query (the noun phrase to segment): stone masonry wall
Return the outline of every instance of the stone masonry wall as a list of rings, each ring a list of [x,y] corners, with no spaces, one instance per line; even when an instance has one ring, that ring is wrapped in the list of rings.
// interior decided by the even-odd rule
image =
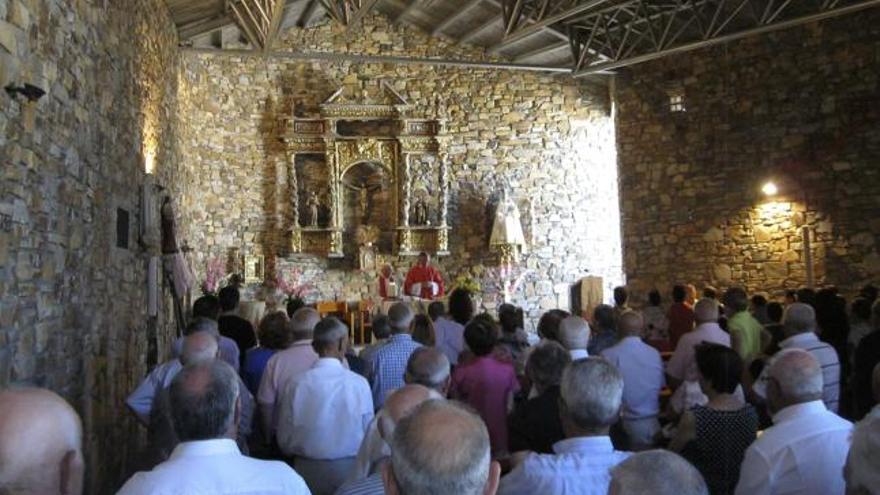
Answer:
[[[642,295],[653,286],[666,290],[674,282],[710,283],[722,287],[737,284],[772,293],[805,284],[804,252],[799,228],[805,224],[813,231],[816,284],[836,284],[847,292],[880,276],[880,77],[880,10],[872,9],[861,13],[634,66],[617,80],[617,124],[626,274],[629,285]],[[684,93],[685,113],[669,111],[669,93]],[[763,198],[760,187],[772,178],[780,188],[778,199]]]
[[[31,384],[52,388],[70,400],[84,419],[88,493],[112,493],[128,473],[140,430],[122,401],[145,374],[149,348],[154,350],[151,360],[163,360],[171,332],[169,305],[163,303],[160,318],[146,318],[147,254],[138,244],[141,187],[145,176],[145,153],[154,157],[158,181],[177,194],[176,104],[177,96],[177,36],[163,0],[98,1],[94,0],[0,0],[0,85],[31,83],[45,90],[47,94],[33,104],[0,93],[0,385]],[[130,212],[129,249],[116,248],[116,208]]]
[[[607,89],[593,85],[581,85],[568,78],[520,72],[390,64],[310,62],[188,52],[183,55],[181,98],[183,160],[196,177],[185,208],[194,214],[187,241],[196,249],[195,266],[202,276],[207,258],[224,257],[231,246],[264,253],[271,270],[297,266],[316,288],[310,300],[339,298],[351,301],[376,296],[375,274],[356,272],[350,259],[341,262],[308,255],[289,255],[284,251],[285,203],[292,201],[285,183],[290,159],[278,140],[287,131],[284,121],[292,115],[317,116],[317,106],[342,85],[374,84],[383,78],[414,105],[417,116],[435,117],[436,97],[448,113],[451,189],[450,194],[451,256],[436,260],[448,282],[465,273],[483,280],[487,308],[495,303],[485,271],[495,263],[487,248],[494,203],[503,180],[509,180],[534,243],[524,262],[532,271],[515,299],[535,319],[543,309],[568,305],[568,285],[588,273],[604,276],[609,286],[621,281],[621,269],[614,141]],[[351,34],[330,23],[309,30],[289,30],[274,48],[281,50],[314,50],[366,54],[484,59],[482,51],[448,43],[411,29],[393,25],[381,16],[372,16]],[[414,258],[388,258],[402,279]]]

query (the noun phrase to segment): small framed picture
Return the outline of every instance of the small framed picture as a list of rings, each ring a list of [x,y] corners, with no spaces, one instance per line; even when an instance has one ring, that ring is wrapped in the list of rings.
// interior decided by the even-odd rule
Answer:
[[[264,257],[261,255],[246,255],[244,258],[244,284],[261,283],[264,281]]]

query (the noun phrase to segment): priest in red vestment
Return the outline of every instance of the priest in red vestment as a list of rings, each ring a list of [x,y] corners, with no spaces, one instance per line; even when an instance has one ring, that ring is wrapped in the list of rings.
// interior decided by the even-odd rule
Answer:
[[[406,277],[404,287],[406,295],[417,297],[424,299],[433,299],[443,297],[445,293],[443,278],[438,270],[432,266],[429,266],[429,257],[427,253],[422,252],[419,255],[417,264],[411,268]]]

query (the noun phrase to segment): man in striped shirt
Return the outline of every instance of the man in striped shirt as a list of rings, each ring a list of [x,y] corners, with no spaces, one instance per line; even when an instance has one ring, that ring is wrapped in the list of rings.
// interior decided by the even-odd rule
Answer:
[[[840,377],[841,369],[837,353],[833,347],[824,342],[820,341],[816,333],[816,318],[814,309],[810,305],[802,303],[795,303],[788,306],[783,319],[783,328],[785,339],[780,344],[781,349],[799,348],[808,351],[820,364],[823,374],[823,401],[829,410],[836,413],[838,409],[840,392]]]
[[[399,302],[391,306],[388,312],[389,324],[391,328],[391,336],[384,346],[377,350],[373,358],[371,374],[374,406],[376,410],[381,409],[388,394],[404,385],[404,377],[407,363],[414,350],[422,346],[411,339],[411,324],[414,317],[412,310],[406,303]]]

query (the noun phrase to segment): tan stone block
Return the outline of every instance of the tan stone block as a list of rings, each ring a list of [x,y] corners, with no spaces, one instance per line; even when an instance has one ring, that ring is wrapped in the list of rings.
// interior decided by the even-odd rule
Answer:
[[[782,262],[768,262],[763,264],[764,274],[769,279],[784,279],[788,277],[788,267],[786,263]]]
[[[17,36],[22,32],[19,28],[12,24],[3,20],[0,20],[0,46],[12,55],[18,55],[18,49]]]
[[[800,260],[800,255],[796,251],[792,250],[784,251],[780,257],[781,261],[788,262],[796,262]]]

